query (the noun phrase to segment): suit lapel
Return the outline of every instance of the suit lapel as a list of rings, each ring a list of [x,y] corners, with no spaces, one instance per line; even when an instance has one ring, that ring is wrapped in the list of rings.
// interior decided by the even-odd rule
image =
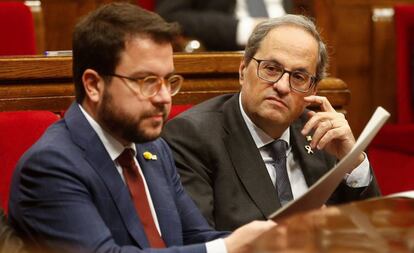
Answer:
[[[135,210],[129,191],[126,185],[122,180],[114,164],[98,136],[87,121],[76,103],[74,103],[65,115],[65,119],[72,135],[72,139],[85,151],[85,158],[96,172],[101,178],[107,187],[110,194],[114,202],[117,207],[125,226],[138,245],[142,247],[148,247],[149,245],[142,225]]]
[[[314,154],[309,154],[305,147],[309,143],[306,139],[300,132],[302,128],[307,121],[306,112],[301,115],[301,117],[292,124],[290,129],[291,143],[292,150],[295,160],[299,162],[301,168],[305,178],[306,182],[309,187],[313,184],[330,169],[327,166],[328,161],[325,159],[324,152],[320,150],[313,149]]]
[[[224,126],[228,134],[224,139],[225,145],[237,174],[241,183],[249,194],[251,199],[262,213],[265,218],[279,208],[280,205],[276,191],[273,185],[264,163],[251,135],[242,117],[238,102],[239,96],[235,94],[227,103],[224,109],[224,117],[225,121]]]

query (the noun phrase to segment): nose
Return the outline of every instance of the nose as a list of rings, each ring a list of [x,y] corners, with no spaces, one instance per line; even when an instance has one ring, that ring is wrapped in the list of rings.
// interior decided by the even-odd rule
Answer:
[[[285,71],[277,82],[273,83],[273,88],[277,90],[278,92],[282,94],[286,94],[290,92],[290,73],[286,72]]]
[[[172,98],[168,87],[167,86],[165,82],[165,80],[163,80],[163,82],[160,88],[160,89],[157,94],[153,97],[153,101],[156,103],[163,104],[168,104],[172,102]]]

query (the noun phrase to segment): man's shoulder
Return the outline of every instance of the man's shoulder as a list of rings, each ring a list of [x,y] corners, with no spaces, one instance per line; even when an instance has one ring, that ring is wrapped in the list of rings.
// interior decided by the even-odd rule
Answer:
[[[178,115],[169,121],[175,122],[173,120],[184,118],[194,120],[198,120],[196,119],[202,120],[206,118],[219,117],[223,114],[226,108],[234,105],[237,100],[238,94],[223,94],[225,95],[220,95],[207,100],[201,103],[196,105],[189,109]]]
[[[193,107],[170,120],[167,123],[162,134],[163,137],[171,147],[175,143],[190,142],[193,148],[197,147],[193,145],[204,145],[207,143],[213,143],[225,133],[226,125],[226,117],[228,114],[229,109],[236,107],[238,104],[238,94],[227,94],[225,95],[217,96]]]
[[[29,160],[43,160],[52,161],[51,154],[54,154],[64,156],[70,156],[73,152],[74,148],[77,146],[72,142],[70,134],[63,119],[51,125],[43,134],[24,154],[19,161],[21,162]]]

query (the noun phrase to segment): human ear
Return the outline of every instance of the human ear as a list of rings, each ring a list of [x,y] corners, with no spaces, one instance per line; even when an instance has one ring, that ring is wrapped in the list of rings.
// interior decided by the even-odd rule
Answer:
[[[239,67],[239,79],[240,85],[242,85],[244,80],[244,74],[246,73],[244,73],[246,69],[246,64],[245,66],[244,60],[242,60]]]
[[[87,97],[93,102],[98,102],[100,99],[100,94],[102,93],[103,85],[103,81],[99,74],[94,70],[92,69],[86,69],[83,74],[82,77],[82,81],[84,86],[86,97]]]

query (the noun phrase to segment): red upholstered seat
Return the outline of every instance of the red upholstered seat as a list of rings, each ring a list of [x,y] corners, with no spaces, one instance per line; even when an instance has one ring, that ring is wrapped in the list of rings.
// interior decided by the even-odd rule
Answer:
[[[168,119],[170,119],[187,110],[193,106],[194,105],[189,104],[185,104],[183,105],[173,105],[171,109],[171,111],[169,115]]]
[[[0,44],[0,55],[27,55],[36,54],[36,49],[34,23],[31,11],[23,2],[0,2],[0,33],[1,37]]]
[[[33,144],[37,141],[49,125],[58,120],[60,118],[55,114],[48,111],[18,111],[16,112],[0,112],[0,169],[1,173],[0,182],[0,200],[1,206],[7,212],[9,189],[13,172],[17,162],[23,153]],[[171,118],[193,106],[189,104],[187,105],[174,105],[169,116]]]
[[[0,195],[1,207],[7,211],[7,207],[10,183],[15,166],[18,160],[21,156],[43,133],[47,127],[58,119],[58,116],[51,112],[47,111],[18,111],[16,112],[0,112],[0,169],[1,173],[0,180]]]
[[[369,158],[374,169],[380,187],[383,194],[387,194],[404,191],[414,190],[414,147],[412,144],[414,140],[414,124],[386,124],[381,130],[377,136],[373,141],[369,150]]]
[[[397,102],[397,122],[394,124],[388,124],[383,127],[371,144],[368,153],[381,189],[382,193],[386,194],[409,190],[414,190],[414,110],[413,89],[414,43],[414,5],[396,5],[395,10],[396,40],[396,44]]]

